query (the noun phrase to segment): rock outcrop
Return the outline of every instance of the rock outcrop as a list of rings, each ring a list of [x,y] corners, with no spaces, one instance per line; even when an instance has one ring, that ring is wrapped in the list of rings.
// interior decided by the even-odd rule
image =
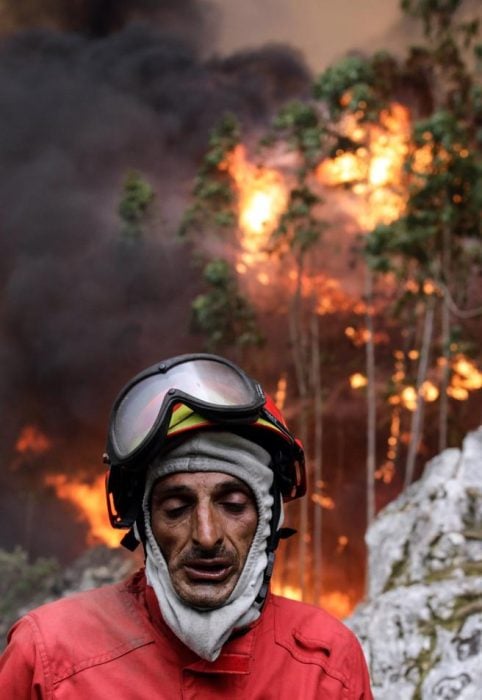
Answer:
[[[347,622],[361,640],[369,663],[375,700],[482,700],[482,428],[466,436],[462,450],[448,449],[427,464],[423,476],[381,512],[367,533],[367,543],[369,550],[368,599]]]

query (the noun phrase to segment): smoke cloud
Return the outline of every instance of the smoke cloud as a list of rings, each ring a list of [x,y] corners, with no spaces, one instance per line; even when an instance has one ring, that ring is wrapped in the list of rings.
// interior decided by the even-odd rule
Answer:
[[[213,17],[208,4],[193,0],[67,0],[3,0],[0,4],[0,15],[3,31],[10,32],[20,29],[36,27],[53,28],[65,31],[77,32],[93,37],[102,37],[119,30],[132,21],[147,20],[173,31],[187,35],[193,40],[195,36],[205,39],[207,27]]]
[[[25,494],[37,493],[31,504],[34,514],[54,504],[45,500],[42,475],[47,471],[71,472],[86,468],[98,473],[108,412],[116,391],[133,373],[162,357],[200,347],[188,334],[189,307],[199,284],[187,247],[175,240],[174,232],[210,129],[225,111],[233,111],[251,126],[266,119],[282,101],[306,92],[310,77],[300,56],[289,48],[271,47],[222,59],[207,58],[201,48],[213,26],[213,17],[195,0],[178,1],[54,2],[12,2],[1,3],[2,18],[9,21],[10,33],[0,44],[0,223],[2,250],[0,257],[0,394],[1,428],[0,522],[6,547],[22,539]],[[134,168],[152,184],[157,197],[142,239],[129,243],[122,235],[117,211],[125,175]],[[50,440],[53,448],[40,458],[20,459],[15,452],[15,442],[24,425],[35,424]],[[29,545],[33,554],[56,548],[57,533],[46,527],[33,528]]]

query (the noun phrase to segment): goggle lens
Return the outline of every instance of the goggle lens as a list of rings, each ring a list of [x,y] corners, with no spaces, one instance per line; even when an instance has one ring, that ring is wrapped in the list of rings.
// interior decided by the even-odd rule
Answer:
[[[241,408],[253,405],[257,397],[253,388],[241,375],[228,365],[213,360],[199,359],[181,363],[170,368],[167,372],[151,375],[139,381],[125,395],[117,408],[113,426],[113,435],[117,452],[122,457],[127,457],[144,441],[158,420],[165,399],[168,394],[180,392],[215,409]],[[167,419],[167,415],[160,417],[161,423]]]

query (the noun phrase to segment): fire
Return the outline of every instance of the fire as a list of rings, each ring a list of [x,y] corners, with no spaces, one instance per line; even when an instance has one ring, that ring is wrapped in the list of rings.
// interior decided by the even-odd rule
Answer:
[[[282,411],[284,407],[286,398],[287,388],[287,379],[286,374],[284,374],[279,378],[275,395],[275,403],[278,409]]]
[[[356,389],[364,387],[367,385],[368,381],[366,376],[358,372],[350,376],[350,384],[352,388]]]
[[[274,594],[282,596],[295,600],[302,601],[303,597],[301,589],[294,586],[280,584],[273,582],[271,587]]]
[[[331,497],[317,493],[311,495],[312,501],[321,507],[328,510],[333,510],[335,507],[335,503]]]
[[[79,511],[79,518],[89,524],[88,544],[97,544],[101,542],[112,547],[118,547],[120,537],[118,532],[111,528],[107,517],[105,493],[105,480],[103,474],[93,481],[86,481],[79,477],[68,477],[64,475],[48,475],[45,480],[47,485],[53,486],[59,498],[72,502]]]
[[[29,453],[39,455],[43,454],[51,448],[51,442],[47,437],[40,429],[33,425],[27,425],[22,430],[16,442],[15,447],[16,453],[23,454]]]
[[[237,266],[238,272],[242,273],[255,263],[264,259],[263,252],[268,242],[270,236],[277,224],[280,216],[286,207],[288,200],[287,188],[283,177],[280,172],[274,169],[255,165],[247,160],[246,149],[243,145],[238,145],[227,157],[222,167],[226,169],[232,177],[237,187],[239,212],[239,225],[243,236],[242,243],[244,251],[241,261]],[[266,280],[260,282],[266,285]]]
[[[340,591],[331,591],[321,595],[321,604],[323,608],[336,617],[340,619],[346,618],[351,612],[353,608],[353,603],[349,595]]]
[[[378,331],[372,335],[368,329],[363,327],[356,329],[350,326],[345,329],[345,336],[352,342],[355,347],[361,347],[366,344],[372,339],[374,344],[385,344],[389,342],[389,335],[384,331]]]
[[[353,603],[349,595],[341,591],[331,591],[322,594],[320,600],[314,603],[321,606],[330,613],[339,619],[347,617],[351,612],[353,608]],[[272,586],[272,590],[274,594],[283,596],[295,600],[302,601],[303,597],[301,589],[295,586],[279,584],[273,581]]]
[[[413,386],[406,386],[402,391],[400,395],[401,402],[403,406],[412,412],[416,410],[417,400],[417,389]],[[431,382],[427,380],[422,384],[421,391],[421,395],[426,402],[432,402],[437,400],[439,396],[439,389]]]
[[[388,224],[398,218],[405,208],[407,196],[403,182],[404,178],[404,162],[409,150],[410,134],[410,122],[408,110],[400,104],[393,103],[389,109],[381,112],[379,124],[366,123],[362,126],[357,121],[357,115],[347,115],[342,123],[342,132],[355,143],[355,151],[344,151],[340,149],[333,158],[322,162],[318,168],[316,175],[320,182],[327,186],[350,185],[354,194],[363,198],[363,203],[357,214],[358,221],[364,230],[370,230],[380,223]]]
[[[482,388],[482,373],[471,360],[459,353],[454,359],[452,367],[453,372],[449,394],[454,398],[459,399],[465,390],[466,394],[464,398],[467,398],[469,391],[477,390]]]

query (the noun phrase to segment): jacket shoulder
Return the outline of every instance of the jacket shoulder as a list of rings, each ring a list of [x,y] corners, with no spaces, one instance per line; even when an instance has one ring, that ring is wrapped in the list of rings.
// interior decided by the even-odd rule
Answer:
[[[354,637],[353,632],[339,620],[323,609],[309,604],[279,596],[273,595],[272,598],[276,613],[277,622],[284,627],[296,630],[305,636],[325,642],[328,649],[340,640],[348,640]]]
[[[274,612],[274,630],[276,643],[286,649],[293,658],[304,664],[316,664],[323,667],[324,671],[341,681],[346,687],[353,686],[353,678],[365,673],[365,661],[360,644],[353,632],[340,621],[324,610],[311,605],[272,595],[272,601]]]
[[[12,630],[10,636],[14,638],[17,631],[24,638],[29,635],[40,652],[40,656],[47,660],[55,683],[88,667],[111,660],[152,641],[152,637],[147,626],[144,622],[137,596],[138,588],[132,578],[126,582],[105,586],[69,596],[41,606],[35,609],[22,618]]]

